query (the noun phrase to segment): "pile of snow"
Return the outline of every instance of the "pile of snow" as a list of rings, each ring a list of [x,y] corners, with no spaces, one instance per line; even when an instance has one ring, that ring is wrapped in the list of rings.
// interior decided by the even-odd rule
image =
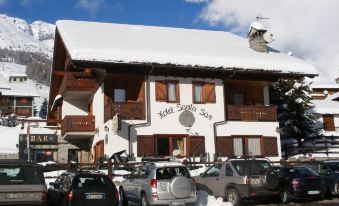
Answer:
[[[191,170],[189,171],[191,176],[194,177],[195,176],[199,176],[200,174],[205,172],[206,171],[206,167],[204,164],[203,166],[197,169],[193,170]]]
[[[229,202],[223,202],[223,199],[221,197],[217,198],[213,197],[215,196],[208,195],[208,193],[204,191],[198,191],[197,194],[197,200],[195,205],[198,206],[233,206],[233,204]]]
[[[19,136],[21,132],[21,125],[19,125],[15,127],[10,127],[0,126],[0,143],[1,141],[0,148],[0,153],[3,154],[16,154],[18,153],[18,149],[17,146],[19,142]]]
[[[52,161],[46,161],[48,162],[44,162],[36,163],[41,165],[44,166],[54,164],[56,164],[56,162]]]
[[[58,171],[44,172],[45,182],[45,183],[48,189],[50,187],[49,185],[50,183],[54,183],[57,177],[61,175],[63,173],[67,171],[65,170],[56,170]]]

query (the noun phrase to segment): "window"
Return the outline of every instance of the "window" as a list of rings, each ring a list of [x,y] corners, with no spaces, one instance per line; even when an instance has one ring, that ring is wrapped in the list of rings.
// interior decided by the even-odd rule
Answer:
[[[216,102],[215,85],[214,83],[200,82],[192,82],[193,88],[193,103],[214,103]]]
[[[223,165],[219,164],[215,164],[217,165],[213,165],[205,172],[204,177],[219,177],[221,169],[221,166]]]
[[[126,100],[126,90],[124,89],[114,89],[114,102],[125,102]]]
[[[193,91],[194,101],[192,102],[197,103],[202,103],[203,101],[203,84],[201,83],[197,83],[193,84]]]
[[[249,156],[256,155],[261,155],[260,138],[248,138],[247,140],[248,154]]]
[[[168,80],[166,81],[157,81],[155,82],[156,96],[156,101],[163,102],[173,102],[178,103],[180,102],[180,98],[179,85],[178,81],[172,80]]]
[[[228,163],[226,166],[226,176],[233,176],[233,171],[230,165]]]
[[[176,98],[177,100],[176,95],[177,95],[176,92],[176,83],[172,82],[168,82],[170,83],[167,83],[167,90],[168,98],[168,102],[176,102]]]
[[[237,105],[244,105],[244,94],[240,93],[236,93],[235,95],[234,93],[234,104]]]
[[[234,155],[237,156],[242,156],[244,154],[243,151],[243,142],[242,138],[234,138],[233,141],[233,147]]]

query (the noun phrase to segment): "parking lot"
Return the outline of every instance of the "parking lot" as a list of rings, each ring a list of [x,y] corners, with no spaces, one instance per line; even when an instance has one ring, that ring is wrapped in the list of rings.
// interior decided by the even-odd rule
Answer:
[[[273,203],[271,202],[273,201],[262,201],[258,203],[259,202],[246,202],[245,206],[246,205],[251,206],[275,206],[279,205],[290,206],[339,206],[339,198],[334,198],[332,199],[328,199],[320,201],[298,201],[292,202],[288,204],[280,204],[279,202]]]

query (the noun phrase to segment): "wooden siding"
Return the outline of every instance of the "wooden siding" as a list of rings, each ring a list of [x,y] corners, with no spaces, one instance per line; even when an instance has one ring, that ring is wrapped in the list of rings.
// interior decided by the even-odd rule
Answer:
[[[335,131],[334,116],[332,115],[323,115],[323,120],[324,130],[327,131]]]

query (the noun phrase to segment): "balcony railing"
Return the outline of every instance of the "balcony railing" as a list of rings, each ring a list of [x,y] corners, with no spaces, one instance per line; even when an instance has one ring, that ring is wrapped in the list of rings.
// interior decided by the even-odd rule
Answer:
[[[226,115],[228,120],[249,121],[277,121],[277,111],[276,107],[270,106],[264,106],[244,105],[227,105]]]
[[[89,74],[81,72],[67,72],[61,84],[59,93],[63,94],[65,90],[66,91],[80,91],[95,92],[98,86],[98,85],[94,77]]]
[[[62,125],[61,131],[62,135],[64,135],[68,132],[94,132],[95,130],[95,117],[93,116],[84,116],[76,115],[73,115],[69,116],[65,116],[63,120]]]
[[[145,104],[142,102],[125,102],[123,103],[112,103],[112,116],[116,115],[116,113],[119,113],[122,119],[144,119],[145,117]]]

